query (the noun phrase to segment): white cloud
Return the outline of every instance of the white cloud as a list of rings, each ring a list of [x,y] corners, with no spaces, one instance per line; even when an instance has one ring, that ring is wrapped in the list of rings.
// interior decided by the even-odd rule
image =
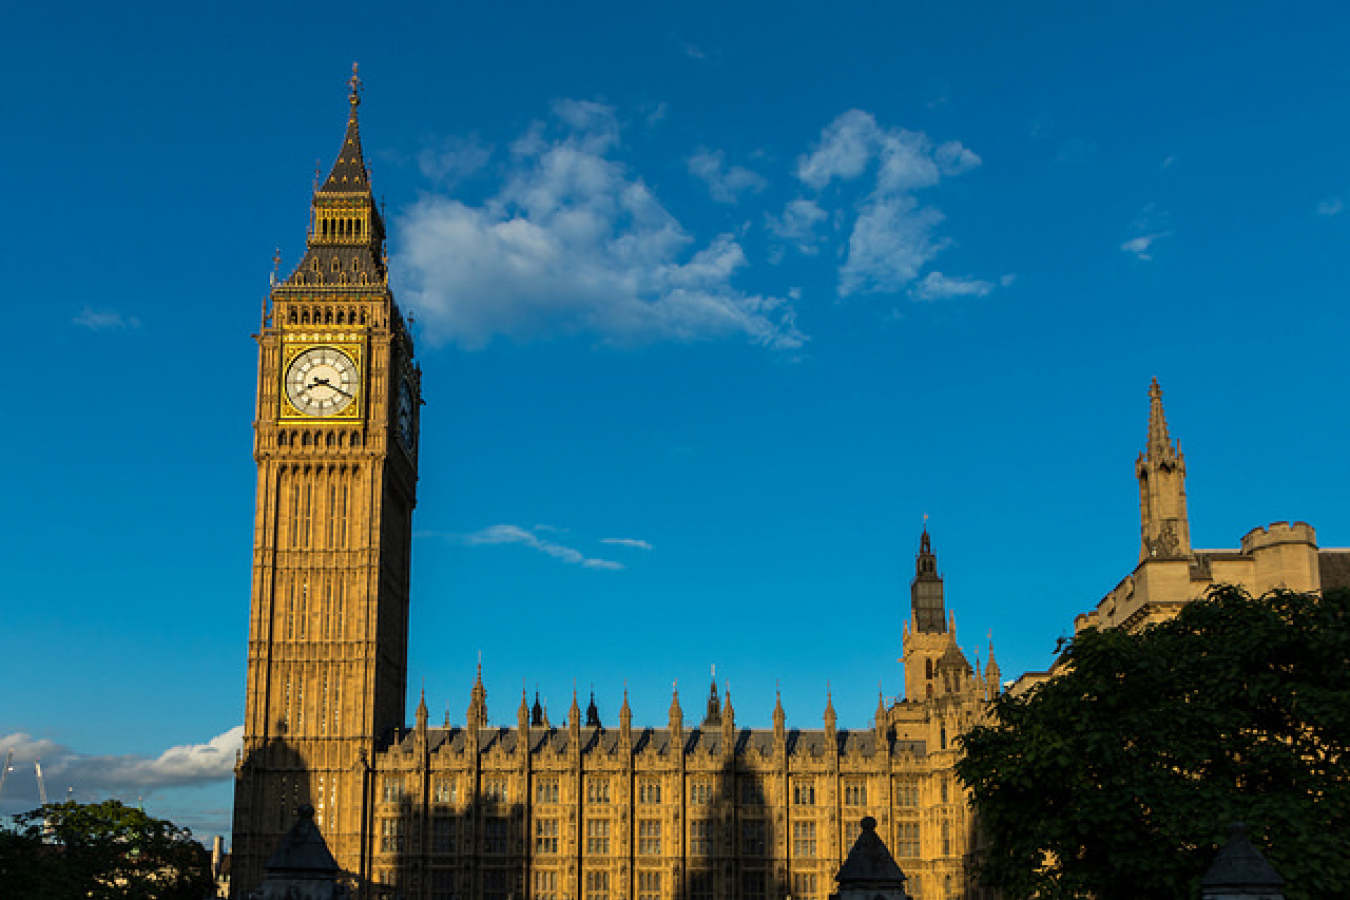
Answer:
[[[166,788],[203,785],[232,779],[237,752],[242,748],[243,725],[238,725],[204,743],[174,746],[154,757],[142,755],[84,755],[50,739],[39,739],[21,732],[0,736],[0,758],[14,750],[13,769],[5,783],[4,807],[11,812],[35,808],[39,802],[34,763],[40,759],[49,798],[55,800],[64,799],[67,788],[73,788],[77,799],[109,794],[129,798]]]
[[[711,151],[701,149],[688,159],[689,171],[707,185],[710,195],[716,202],[730,204],[738,203],[741,196],[760,192],[766,188],[768,183],[761,175],[741,166],[726,166],[723,150]]]
[[[700,247],[639,178],[614,156],[620,148],[620,125],[612,107],[586,101],[559,101],[549,123],[536,123],[512,144],[506,177],[498,193],[477,207],[437,193],[426,194],[398,217],[400,256],[397,268],[407,274],[402,291],[432,340],[479,348],[497,336],[520,340],[586,333],[614,343],[705,340],[739,335],[768,348],[796,349],[804,342],[787,299],[743,292],[732,286],[733,277],[747,262],[734,236],[724,233]]]
[[[871,175],[870,188],[857,204],[845,257],[839,273],[839,295],[895,292],[918,276],[920,270],[951,242],[934,232],[945,216],[936,207],[920,205],[914,193],[938,185],[944,177],[955,177],[982,164],[978,155],[954,140],[935,146],[924,133],[880,126],[870,113],[854,109],[840,115],[824,129],[814,149],[798,159],[797,176],[802,183],[819,193]],[[770,220],[770,231],[809,249],[811,242],[794,237],[799,234],[813,235],[815,224],[825,215],[804,218],[788,208],[780,218]],[[821,201],[816,199],[814,209],[821,212]]]
[[[96,310],[87,306],[71,321],[93,331],[116,330],[135,330],[141,328],[141,323],[137,317],[125,316],[121,313],[109,310]]]
[[[653,548],[649,542],[640,539],[620,538],[601,538],[601,543],[643,550],[652,550]]]
[[[803,198],[797,198],[788,203],[779,217],[769,214],[766,218],[766,226],[772,234],[792,244],[798,251],[808,255],[817,253],[821,237],[817,231],[817,227],[828,218],[828,214],[814,201]]]
[[[471,545],[521,544],[570,564],[577,564],[587,568],[613,570],[625,568],[620,563],[602,559],[588,557],[576,549],[539,537],[535,532],[541,530],[553,530],[540,525],[530,529],[508,524],[498,524],[464,536],[464,543]]]
[[[1171,232],[1158,232],[1154,233],[1141,235],[1126,241],[1121,245],[1121,250],[1133,254],[1140,260],[1149,261],[1153,259],[1153,247],[1160,240],[1169,236]]]
[[[1333,197],[1319,203],[1316,209],[1317,215],[1328,216],[1336,216],[1344,210],[1344,204],[1342,199],[1338,197]]]
[[[982,297],[987,295],[994,289],[994,284],[983,280],[967,277],[950,277],[936,271],[932,271],[910,288],[909,294],[915,300],[928,302],[961,297]]]

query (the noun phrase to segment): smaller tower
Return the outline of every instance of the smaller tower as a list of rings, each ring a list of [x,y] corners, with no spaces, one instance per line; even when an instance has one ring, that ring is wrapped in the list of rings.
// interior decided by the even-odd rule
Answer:
[[[721,709],[717,685],[715,679],[715,667],[714,665],[712,680],[707,701],[705,716],[702,725],[706,728],[716,726],[721,723]]]
[[[682,710],[679,701],[678,688],[673,686],[672,700],[669,710],[668,726],[671,736],[673,746],[679,751],[683,751],[683,735]]]
[[[469,729],[476,731],[486,727],[487,721],[486,693],[481,676],[481,661],[477,667],[476,679],[471,692],[471,701],[466,713],[466,724]]]
[[[1186,558],[1191,552],[1185,490],[1185,461],[1178,442],[1171,442],[1163,407],[1161,389],[1155,377],[1150,386],[1150,415],[1146,448],[1136,461],[1136,473],[1139,483],[1141,515],[1141,561],[1152,558]]]
[[[921,535],[919,552],[916,557],[915,574],[911,582],[911,620],[903,631],[902,641],[905,676],[905,699],[909,701],[924,701],[934,698],[940,691],[936,671],[938,662],[954,643],[954,622],[946,610],[943,578],[939,573],[931,538],[925,527]]]

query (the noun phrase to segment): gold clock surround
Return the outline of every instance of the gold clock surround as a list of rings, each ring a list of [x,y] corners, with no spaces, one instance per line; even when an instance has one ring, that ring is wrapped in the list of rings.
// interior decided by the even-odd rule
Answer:
[[[362,419],[363,413],[363,400],[365,377],[362,343],[346,341],[299,341],[282,344],[282,363],[278,370],[280,378],[278,388],[279,420],[289,423],[327,424],[336,421],[350,421]],[[331,414],[317,416],[303,412],[293,404],[286,389],[286,378],[292,364],[299,356],[315,349],[335,349],[346,355],[354,365],[358,375],[354,400],[341,410]]]

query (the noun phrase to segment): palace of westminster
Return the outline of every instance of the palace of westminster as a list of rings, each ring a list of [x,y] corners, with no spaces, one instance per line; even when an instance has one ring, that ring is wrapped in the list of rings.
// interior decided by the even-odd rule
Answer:
[[[370,187],[358,129],[359,82],[353,74],[348,122],[339,158],[313,196],[306,254],[292,273],[273,287],[261,330],[255,442],[258,471],[244,746],[236,772],[231,887],[238,898],[258,889],[267,863],[305,803],[357,897],[455,900],[824,900],[865,816],[875,817],[878,833],[908,877],[907,892],[923,900],[989,897],[969,876],[979,837],[965,793],[954,775],[958,736],[983,718],[988,701],[1003,688],[991,648],[983,669],[959,650],[929,534],[922,533],[911,588],[911,616],[902,633],[905,697],[888,704],[881,698],[867,728],[840,728],[828,702],[821,729],[789,728],[779,699],[770,730],[738,727],[730,694],[713,687],[687,716],[676,693],[663,723],[634,724],[626,695],[615,728],[573,700],[565,722],[554,724],[522,695],[514,727],[491,725],[480,671],[462,724],[431,725],[423,699],[409,728],[405,718],[412,520],[418,475],[420,375],[409,330],[389,288],[384,224]],[[1235,551],[1192,550],[1188,533],[1184,458],[1170,438],[1155,382],[1145,451],[1137,461],[1142,527],[1140,562],[1077,626],[1136,628],[1168,616],[1220,580],[1258,593],[1279,585],[1301,591],[1350,583],[1350,551],[1320,550],[1310,525],[1281,523],[1249,532]],[[1050,675],[1031,672],[1008,688],[1019,691]]]

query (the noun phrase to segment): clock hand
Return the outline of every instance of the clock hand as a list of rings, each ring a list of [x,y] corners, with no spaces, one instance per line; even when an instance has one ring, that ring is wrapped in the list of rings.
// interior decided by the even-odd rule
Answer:
[[[354,396],[344,390],[330,383],[329,379],[325,378],[320,378],[316,376],[313,383],[308,387],[322,386],[326,387],[350,398]]]

